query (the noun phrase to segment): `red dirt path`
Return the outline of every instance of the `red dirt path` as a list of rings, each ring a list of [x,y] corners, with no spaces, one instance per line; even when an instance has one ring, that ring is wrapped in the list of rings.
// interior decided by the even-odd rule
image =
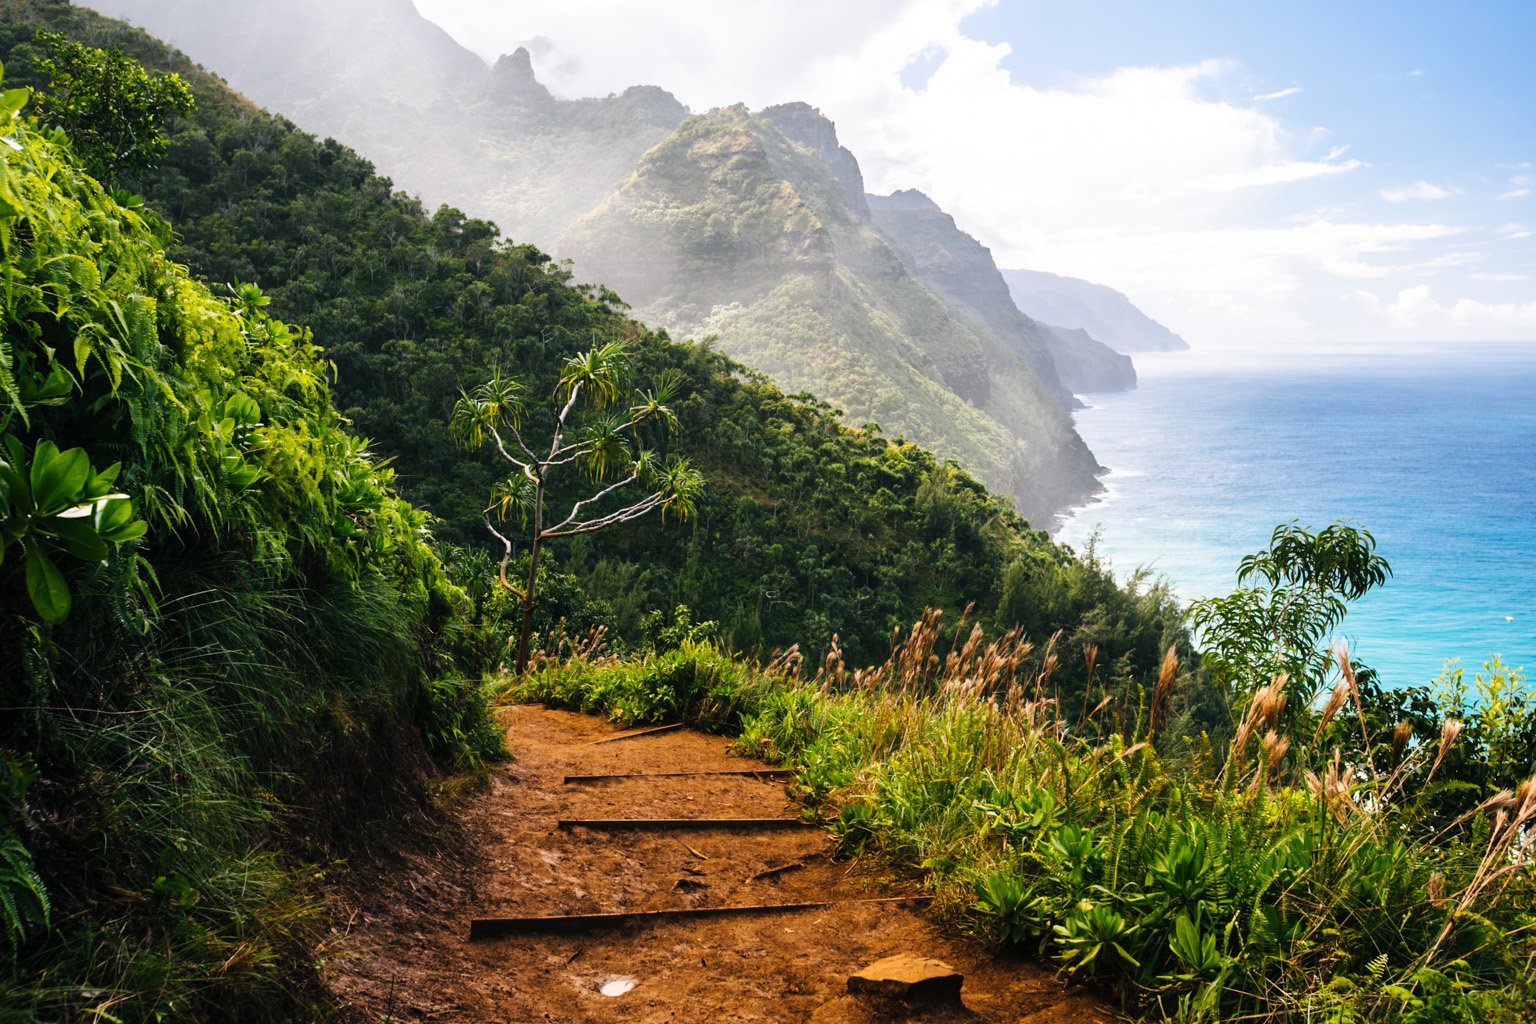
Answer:
[[[666,920],[569,935],[518,936],[470,943],[469,919],[866,898],[909,893],[859,863],[832,860],[829,839],[821,830],[749,832],[704,829],[657,833],[557,828],[557,818],[793,817],[780,784],[742,777],[666,778],[563,785],[566,774],[677,772],[760,767],[760,763],[729,756],[722,739],[683,730],[598,746],[590,743],[621,731],[600,719],[535,707],[517,707],[505,713],[516,763],[493,772],[488,787],[463,801],[459,850],[414,856],[343,899],[349,924],[331,937],[326,983],[365,1020],[464,1022],[815,1022],[826,1024],[895,1020],[1108,1024],[1118,1018],[1103,1003],[1062,986],[1043,968],[946,934],[916,906],[847,903],[821,910],[753,916]],[[964,1011],[865,1004],[846,994],[846,976],[873,961],[902,951],[944,960],[964,973]],[[598,990],[615,978],[633,979],[633,989],[615,998]],[[792,862],[802,866],[754,881],[751,875]]]

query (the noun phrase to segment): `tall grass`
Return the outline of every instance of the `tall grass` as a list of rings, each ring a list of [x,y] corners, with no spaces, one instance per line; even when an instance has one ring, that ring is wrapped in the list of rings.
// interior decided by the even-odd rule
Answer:
[[[808,681],[784,663],[759,671],[702,646],[627,664],[586,655],[541,670],[513,694],[634,718],[629,700],[653,691],[663,660],[671,678],[725,679],[741,720],[737,749],[797,768],[796,792],[825,819],[842,850],[880,857],[925,879],[947,919],[987,939],[1022,946],[1058,966],[1064,975],[1115,995],[1131,1013],[1184,1021],[1520,1021],[1536,1017],[1532,839],[1536,817],[1536,780],[1500,793],[1450,828],[1421,839],[1422,797],[1403,783],[1439,762],[1456,736],[1401,752],[1398,769],[1381,773],[1281,733],[1284,679],[1253,699],[1229,744],[1217,751],[1203,738],[1160,735],[1172,659],[1140,694],[1107,700],[1072,722],[1064,720],[1051,687],[1052,661],[1033,657],[1018,633],[989,641],[974,629],[945,649],[939,616],[931,612],[895,640],[885,664],[849,672],[835,655]],[[688,685],[652,706],[656,716],[688,716],[688,695],[709,699],[714,686]],[[1358,714],[1358,695],[1347,673],[1323,717]]]

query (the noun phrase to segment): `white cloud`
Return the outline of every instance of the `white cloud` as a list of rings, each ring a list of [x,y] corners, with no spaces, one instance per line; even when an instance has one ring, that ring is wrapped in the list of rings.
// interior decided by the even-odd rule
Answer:
[[[1407,186],[1394,189],[1381,189],[1378,194],[1387,202],[1400,203],[1417,200],[1424,201],[1439,200],[1449,198],[1460,193],[1460,188],[1439,186],[1422,180]]]
[[[1497,232],[1500,236],[1508,240],[1521,240],[1532,237],[1533,232],[1526,224],[1511,222],[1502,226]]]
[[[1299,86],[1291,87],[1272,92],[1254,96],[1252,102],[1266,102],[1286,98],[1300,93],[1304,90]]]
[[[1500,200],[1511,200],[1525,197],[1531,194],[1533,181],[1529,176],[1522,175],[1513,177],[1508,181],[1512,188],[1495,197]]]
[[[1383,306],[1382,311],[1388,319],[1406,332],[1426,339],[1466,334],[1468,328],[1477,329],[1479,336],[1494,340],[1526,340],[1536,337],[1536,302],[1485,303],[1467,298],[1459,299],[1447,305],[1435,300],[1428,285],[1420,284],[1400,291],[1392,303]]]

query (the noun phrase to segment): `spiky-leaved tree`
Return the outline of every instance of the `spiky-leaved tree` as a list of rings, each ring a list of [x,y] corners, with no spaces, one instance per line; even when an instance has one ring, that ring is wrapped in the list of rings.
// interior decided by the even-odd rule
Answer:
[[[629,386],[628,350],[624,342],[608,342],[571,357],[563,367],[550,401],[555,423],[548,445],[523,435],[528,407],[527,388],[515,379],[498,374],[460,398],[453,413],[453,430],[462,443],[475,448],[490,441],[513,471],[494,488],[483,514],[485,526],[504,548],[497,578],[519,600],[522,613],[515,666],[519,675],[526,671],[540,553],[547,540],[591,532],[639,518],[659,509],[664,523],[669,512],[686,519],[703,484],[701,475],[679,456],[659,457],[639,445],[637,432],[643,423],[658,423],[670,432],[677,422],[669,405],[677,380],[665,377],[654,390],[635,392]],[[561,519],[546,516],[545,503],[550,474],[569,465],[583,471],[595,489],[575,502]],[[521,589],[506,578],[513,550],[513,541],[495,525],[517,515],[529,542],[527,578]],[[646,493],[636,501],[633,490],[619,497],[629,487]]]

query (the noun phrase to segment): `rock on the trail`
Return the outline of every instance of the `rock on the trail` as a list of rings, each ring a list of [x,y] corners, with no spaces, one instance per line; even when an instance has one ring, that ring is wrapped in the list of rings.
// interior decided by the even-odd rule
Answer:
[[[847,986],[850,993],[914,999],[932,999],[959,1002],[963,975],[948,964],[935,959],[903,953],[883,958],[848,977]]]

